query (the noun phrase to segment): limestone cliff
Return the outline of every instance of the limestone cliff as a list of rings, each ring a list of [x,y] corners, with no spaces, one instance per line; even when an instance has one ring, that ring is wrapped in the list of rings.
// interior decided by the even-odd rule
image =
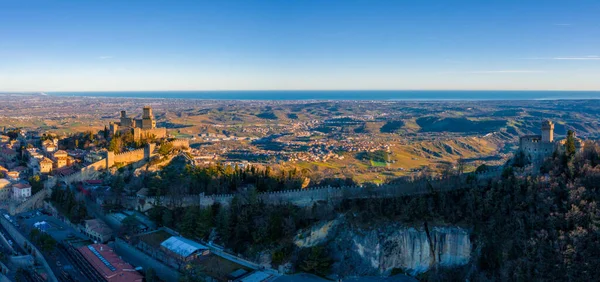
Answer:
[[[404,226],[398,223],[384,224],[378,224],[367,229],[350,225],[343,217],[338,219],[316,225],[295,237],[295,242],[298,247],[311,247],[317,245],[325,244],[334,258],[333,273],[343,276],[385,275],[395,268],[400,268],[411,274],[416,274],[424,272],[435,266],[453,267],[467,264],[470,259],[472,247],[468,230],[459,227],[445,226],[422,227],[418,228]]]

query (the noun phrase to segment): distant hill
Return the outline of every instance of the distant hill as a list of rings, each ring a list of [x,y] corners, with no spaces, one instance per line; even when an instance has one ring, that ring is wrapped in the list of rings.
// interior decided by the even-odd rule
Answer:
[[[277,120],[278,118],[276,114],[274,112],[270,111],[266,111],[256,115],[258,117],[262,119]]]
[[[380,129],[380,132],[383,133],[394,133],[398,130],[402,128],[405,124],[403,121],[399,120],[394,120],[396,121],[389,121],[384,124]]]
[[[472,120],[465,118],[440,118],[432,116],[415,119],[416,123],[421,127],[421,131],[426,132],[467,132],[488,133],[492,131],[497,131],[508,124],[506,120],[484,120],[482,121]]]

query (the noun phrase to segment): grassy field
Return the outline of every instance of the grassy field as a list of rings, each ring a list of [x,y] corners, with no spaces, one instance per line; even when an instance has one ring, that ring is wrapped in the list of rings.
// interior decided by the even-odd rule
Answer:
[[[227,275],[234,271],[239,269],[243,269],[249,271],[250,269],[238,264],[228,260],[222,258],[216,255],[208,255],[208,257],[201,259],[198,263],[206,274],[219,280],[220,281],[228,281]]]
[[[384,162],[380,162],[371,160],[371,162],[370,160],[371,166],[376,167],[385,167],[388,165]]]

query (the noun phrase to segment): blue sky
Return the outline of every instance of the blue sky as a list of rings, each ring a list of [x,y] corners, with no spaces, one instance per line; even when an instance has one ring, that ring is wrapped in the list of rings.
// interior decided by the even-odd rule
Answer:
[[[467,1],[463,0],[301,1],[284,0],[262,1],[58,1],[0,0],[0,91],[202,90],[319,89],[463,89],[600,90],[600,1],[554,0],[505,0]]]

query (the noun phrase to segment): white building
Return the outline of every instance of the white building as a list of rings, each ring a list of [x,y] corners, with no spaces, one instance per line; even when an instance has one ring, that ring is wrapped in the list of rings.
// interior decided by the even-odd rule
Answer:
[[[18,199],[22,200],[27,198],[31,196],[32,191],[31,190],[31,185],[24,183],[17,183],[12,185],[12,195],[13,199],[20,200]]]

